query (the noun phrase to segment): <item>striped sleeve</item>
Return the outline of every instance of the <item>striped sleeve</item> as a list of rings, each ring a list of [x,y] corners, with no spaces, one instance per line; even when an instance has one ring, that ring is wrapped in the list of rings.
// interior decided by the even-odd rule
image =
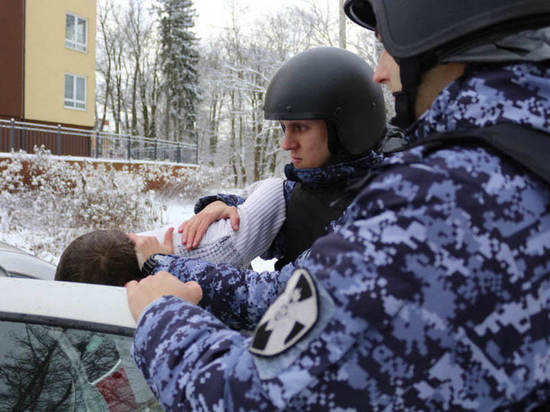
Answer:
[[[272,178],[259,182],[253,187],[250,194],[244,203],[238,206],[238,210],[240,218],[240,227],[238,231],[232,230],[229,220],[221,220],[211,224],[197,249],[188,250],[181,243],[181,234],[174,230],[174,254],[179,256],[202,259],[214,264],[225,263],[237,267],[247,267],[253,259],[259,256],[267,250],[279,231],[286,217],[286,206],[283,191],[283,178]]]
[[[240,253],[244,260],[249,262],[264,253],[270,246],[280,229],[286,217],[286,205],[283,192],[283,179],[279,178],[271,178],[260,182],[254,189],[243,204],[238,207],[240,219],[240,230],[232,233],[232,238],[236,248]]]

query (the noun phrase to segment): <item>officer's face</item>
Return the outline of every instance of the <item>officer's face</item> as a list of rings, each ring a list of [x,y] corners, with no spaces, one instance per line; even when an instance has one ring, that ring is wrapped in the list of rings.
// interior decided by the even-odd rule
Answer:
[[[419,117],[430,107],[437,96],[449,83],[461,76],[464,72],[464,64],[453,63],[452,64],[438,65],[422,74],[422,78],[417,90],[414,110],[417,118]],[[379,83],[388,87],[392,93],[398,92],[402,89],[401,80],[401,74],[399,70],[399,66],[392,56],[384,49],[381,54],[372,77],[375,83]],[[382,41],[377,31],[376,35],[377,41]]]
[[[464,64],[454,64],[438,65],[422,74],[421,82],[418,87],[415,105],[415,114],[417,118],[429,108],[439,93],[451,82],[464,73]],[[402,88],[399,66],[390,54],[383,49],[373,76],[373,81],[377,83],[383,84],[389,88],[392,93],[399,92]]]
[[[383,50],[379,58],[373,77],[373,81],[377,83],[385,85],[393,93],[401,91],[402,87],[400,77],[400,73],[399,66],[390,54],[385,50]]]
[[[326,124],[324,120],[282,120],[281,124],[285,133],[285,137],[281,143],[281,149],[290,151],[291,161],[296,168],[315,168],[320,167],[326,164],[330,158],[330,153],[328,147],[328,134]]]

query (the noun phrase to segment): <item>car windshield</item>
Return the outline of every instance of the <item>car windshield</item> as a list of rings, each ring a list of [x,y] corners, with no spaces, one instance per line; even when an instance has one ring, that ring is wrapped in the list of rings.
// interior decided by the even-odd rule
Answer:
[[[0,321],[0,410],[40,410],[63,411],[69,410],[88,411],[163,411],[130,357],[131,337],[102,333],[79,329],[40,325],[22,322]]]

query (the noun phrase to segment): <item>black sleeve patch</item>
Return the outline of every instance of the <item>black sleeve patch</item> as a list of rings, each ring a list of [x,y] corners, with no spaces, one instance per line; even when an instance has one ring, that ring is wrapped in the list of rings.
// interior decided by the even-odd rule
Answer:
[[[318,301],[316,287],[311,275],[305,269],[297,269],[290,278],[283,292],[267,310],[255,331],[249,349],[253,354],[268,357],[278,355],[294,345],[311,330],[318,320]]]

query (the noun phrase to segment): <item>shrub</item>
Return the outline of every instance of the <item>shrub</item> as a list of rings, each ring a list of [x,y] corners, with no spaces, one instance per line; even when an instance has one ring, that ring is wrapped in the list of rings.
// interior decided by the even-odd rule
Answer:
[[[35,148],[35,153],[31,155],[24,152],[14,153],[10,159],[0,162],[0,180],[2,187],[0,193],[0,227],[3,233],[16,233],[23,237],[21,246],[50,261],[55,260],[70,241],[80,234],[99,228],[120,228],[128,232],[136,232],[165,224],[163,214],[166,209],[166,201],[176,199],[181,202],[190,201],[204,192],[209,184],[218,183],[220,170],[206,168],[190,169],[170,169],[156,164],[138,165],[132,164],[116,169],[107,163],[96,163],[91,160],[68,162],[42,148]]]

